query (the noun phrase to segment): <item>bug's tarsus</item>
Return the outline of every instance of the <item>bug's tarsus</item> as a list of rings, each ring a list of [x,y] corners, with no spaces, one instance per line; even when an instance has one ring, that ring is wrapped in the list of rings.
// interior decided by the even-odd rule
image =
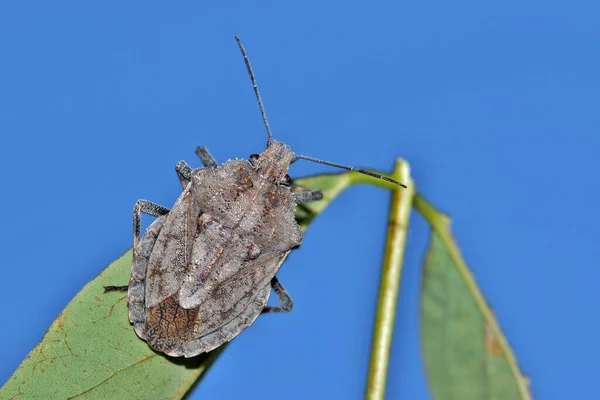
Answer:
[[[134,206],[133,215],[134,241],[134,251],[138,247],[140,239],[141,221],[141,212],[155,217],[159,217],[167,214],[171,211],[167,208],[152,202],[145,200],[138,200]]]
[[[109,292],[118,291],[122,292],[128,290],[129,286],[104,286],[104,291],[105,293]]]
[[[266,114],[259,92],[255,77],[248,57],[247,56],[245,49],[241,41],[238,36],[235,36],[235,39],[241,52],[250,78],[252,83],[255,94],[261,113],[264,124],[267,131],[268,135],[267,147],[269,147],[273,140],[272,134],[267,118]]]
[[[290,296],[278,280],[277,277],[273,277],[271,281],[271,286],[278,298],[282,306],[273,306],[265,307],[262,311],[263,315],[265,313],[288,312],[292,310],[294,303]]]
[[[292,163],[298,160],[298,159],[302,159],[318,163],[335,167],[343,169],[350,171],[354,171],[359,173],[377,178],[395,184],[404,188],[408,187],[404,184],[403,184],[385,176],[366,170],[340,164],[302,155],[295,155],[293,159],[292,158]]]

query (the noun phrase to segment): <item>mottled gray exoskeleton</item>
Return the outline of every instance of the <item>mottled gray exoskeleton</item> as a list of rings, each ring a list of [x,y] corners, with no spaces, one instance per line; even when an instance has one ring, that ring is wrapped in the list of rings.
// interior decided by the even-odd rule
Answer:
[[[291,163],[301,158],[356,171],[400,184],[380,175],[346,166],[294,154],[286,144],[273,140],[251,67],[242,44],[236,37],[252,82],[268,135],[267,148],[259,155],[251,155],[248,160],[229,161],[219,166],[205,147],[198,147],[197,153],[205,167],[193,170],[183,161],[177,164],[176,171],[184,189],[171,210],[145,200],[139,200],[134,207],[134,254],[129,285],[124,287],[110,286],[106,290],[128,290],[129,316],[137,334],[154,349],[171,356],[191,357],[211,350],[232,339],[252,323],[262,313],[292,310],[293,302],[275,276],[289,252],[302,243],[302,232],[294,219],[295,204],[322,199],[321,191],[291,192],[288,171]],[[140,216],[142,212],[157,217],[140,239]],[[279,299],[281,307],[266,307],[272,287]]]

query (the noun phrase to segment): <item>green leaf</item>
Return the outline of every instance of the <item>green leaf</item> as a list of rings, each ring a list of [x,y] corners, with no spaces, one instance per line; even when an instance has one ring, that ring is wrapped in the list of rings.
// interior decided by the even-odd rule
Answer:
[[[28,356],[0,391],[0,398],[6,399],[22,397],[28,399],[67,398],[103,398],[128,399],[151,398],[162,399],[181,397],[208,367],[217,354],[212,354],[192,359],[168,359],[152,351],[134,332],[128,321],[127,301],[125,293],[103,293],[103,286],[128,282],[132,253],[128,251],[110,265],[96,278],[82,289],[53,323],[41,342]]]
[[[0,399],[22,398],[31,399],[64,398],[105,398],[132,399],[136,398],[173,399],[182,398],[196,380],[202,376],[227,346],[222,346],[209,354],[187,359],[166,357],[151,350],[146,343],[138,338],[128,321],[127,298],[125,294],[116,292],[104,293],[103,287],[107,285],[121,285],[128,282],[132,254],[131,249],[108,266],[102,273],[82,289],[55,320],[42,340],[26,358],[12,376],[0,390]],[[297,217],[303,229],[344,189],[355,183],[374,183],[387,188],[390,184],[350,172],[339,174],[318,176],[300,179],[294,183],[304,187],[323,190],[324,200],[297,207]]]
[[[435,209],[423,197],[415,196],[414,206],[432,226],[432,234],[423,267],[423,284],[421,296],[421,322],[424,359],[431,391],[435,400],[457,399],[464,400],[497,399],[507,400],[518,399],[531,399],[527,379],[522,375],[512,350],[509,346],[491,310],[484,299],[451,234],[449,218]]]

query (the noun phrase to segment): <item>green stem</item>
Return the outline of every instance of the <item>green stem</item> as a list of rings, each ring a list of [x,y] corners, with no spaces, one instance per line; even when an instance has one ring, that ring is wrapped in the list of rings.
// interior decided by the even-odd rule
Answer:
[[[378,297],[378,302],[375,319],[370,363],[365,396],[367,400],[383,400],[385,392],[388,366],[397,303],[408,224],[412,202],[415,191],[414,183],[410,179],[409,165],[403,160],[398,160],[391,178],[407,184],[408,189],[398,188],[392,191],[392,196],[388,224],[387,237]]]

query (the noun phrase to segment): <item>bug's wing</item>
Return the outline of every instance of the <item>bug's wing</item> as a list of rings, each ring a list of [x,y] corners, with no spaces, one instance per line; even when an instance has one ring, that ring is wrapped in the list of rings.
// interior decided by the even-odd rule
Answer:
[[[278,264],[272,261],[278,259],[278,255],[273,253],[259,254],[257,247],[249,240],[241,237],[236,231],[226,228],[207,214],[200,216],[200,229],[193,245],[191,265],[181,285],[179,300],[181,307],[188,309],[198,308],[200,321],[198,335],[211,332],[230,321],[242,312],[256,295],[257,291],[267,286],[277,270]]]
[[[199,328],[199,335],[211,332],[220,326],[233,320],[254,302],[257,294],[266,288],[270,288],[270,282],[284,260],[287,253],[274,254],[274,253],[262,255],[259,259],[248,262],[237,274],[222,283],[209,293],[201,308]],[[258,304],[261,310],[267,304]]]
[[[190,264],[192,244],[196,233],[198,211],[187,188],[179,198],[168,215],[152,250],[146,276],[146,307],[152,307],[179,291],[182,277]]]
[[[187,309],[198,307],[209,300],[213,292],[218,289],[225,282],[249,267],[249,263],[256,252],[255,247],[250,241],[241,237],[236,231],[224,226],[210,215],[205,213],[199,217],[199,231],[193,243],[190,268],[186,272],[185,276],[182,280],[181,289],[179,293],[180,306]]]

